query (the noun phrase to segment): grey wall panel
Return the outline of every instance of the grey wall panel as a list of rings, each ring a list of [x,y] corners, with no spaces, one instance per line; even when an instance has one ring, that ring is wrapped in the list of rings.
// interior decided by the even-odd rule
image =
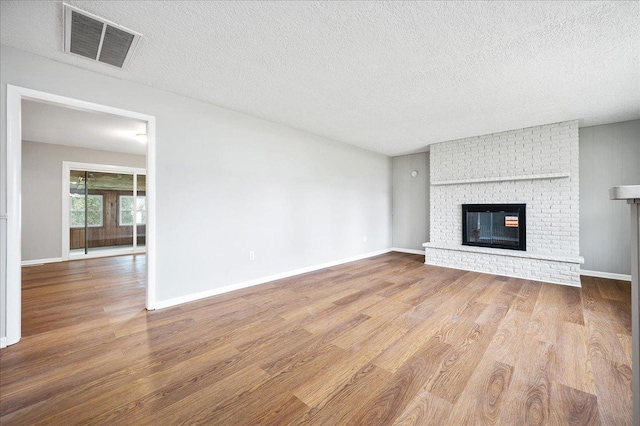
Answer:
[[[608,191],[611,186],[640,184],[640,120],[581,128],[580,133],[580,251],[585,260],[582,269],[587,270],[623,274],[630,274],[630,260],[628,255],[630,246],[628,207],[625,203],[609,201]]]
[[[22,148],[22,261],[57,258],[61,257],[62,219],[62,162],[67,161],[145,168],[146,164],[145,156],[126,154],[35,142],[23,141]]]
[[[393,157],[393,246],[397,248],[423,250],[422,243],[429,241],[429,189],[430,185],[429,152]],[[418,171],[416,178],[411,176],[412,171]]]

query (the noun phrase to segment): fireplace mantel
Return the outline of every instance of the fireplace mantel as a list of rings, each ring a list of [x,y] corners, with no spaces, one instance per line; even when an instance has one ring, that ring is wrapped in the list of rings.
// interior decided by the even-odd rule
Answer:
[[[500,182],[530,180],[555,179],[570,177],[570,173],[561,172],[559,173],[552,173],[528,175],[496,177],[492,177],[474,178],[458,180],[436,181],[431,182],[431,185],[437,186],[446,185],[453,185],[479,183]]]

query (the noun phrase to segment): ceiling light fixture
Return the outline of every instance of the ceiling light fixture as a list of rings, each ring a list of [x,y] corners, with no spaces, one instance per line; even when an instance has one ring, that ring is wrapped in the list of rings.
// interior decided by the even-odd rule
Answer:
[[[140,141],[142,143],[147,143],[147,134],[145,133],[137,133],[136,136],[139,142]]]

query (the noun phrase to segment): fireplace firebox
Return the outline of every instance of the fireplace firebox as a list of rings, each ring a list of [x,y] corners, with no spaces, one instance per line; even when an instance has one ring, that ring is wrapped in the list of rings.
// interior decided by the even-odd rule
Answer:
[[[526,251],[526,204],[462,204],[462,222],[463,245],[487,247],[517,250]]]

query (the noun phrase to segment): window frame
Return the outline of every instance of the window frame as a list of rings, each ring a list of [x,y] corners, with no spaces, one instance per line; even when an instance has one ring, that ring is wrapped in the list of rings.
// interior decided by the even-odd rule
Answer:
[[[85,225],[73,226],[72,221],[72,212],[80,210],[73,210],[73,204],[70,200],[69,205],[69,225],[70,229],[82,229],[86,227],[89,228],[100,228],[104,227],[104,194],[84,194],[80,196],[83,198],[87,197],[87,199],[92,197],[95,198],[100,198],[100,225],[91,225],[86,223],[86,216],[85,219]],[[83,210],[82,212],[84,213],[89,210]],[[69,199],[74,198],[70,196]]]
[[[139,195],[135,196],[131,195],[118,195],[118,226],[123,227],[142,226],[146,226],[146,214],[145,217],[145,221],[140,223],[137,222],[137,211],[145,211],[147,210],[138,210],[137,207],[136,201],[141,198],[145,200],[145,207],[146,205],[146,195]],[[124,210],[122,208],[122,198],[132,198],[132,210],[131,210],[133,222],[131,223],[122,223],[122,214]]]

